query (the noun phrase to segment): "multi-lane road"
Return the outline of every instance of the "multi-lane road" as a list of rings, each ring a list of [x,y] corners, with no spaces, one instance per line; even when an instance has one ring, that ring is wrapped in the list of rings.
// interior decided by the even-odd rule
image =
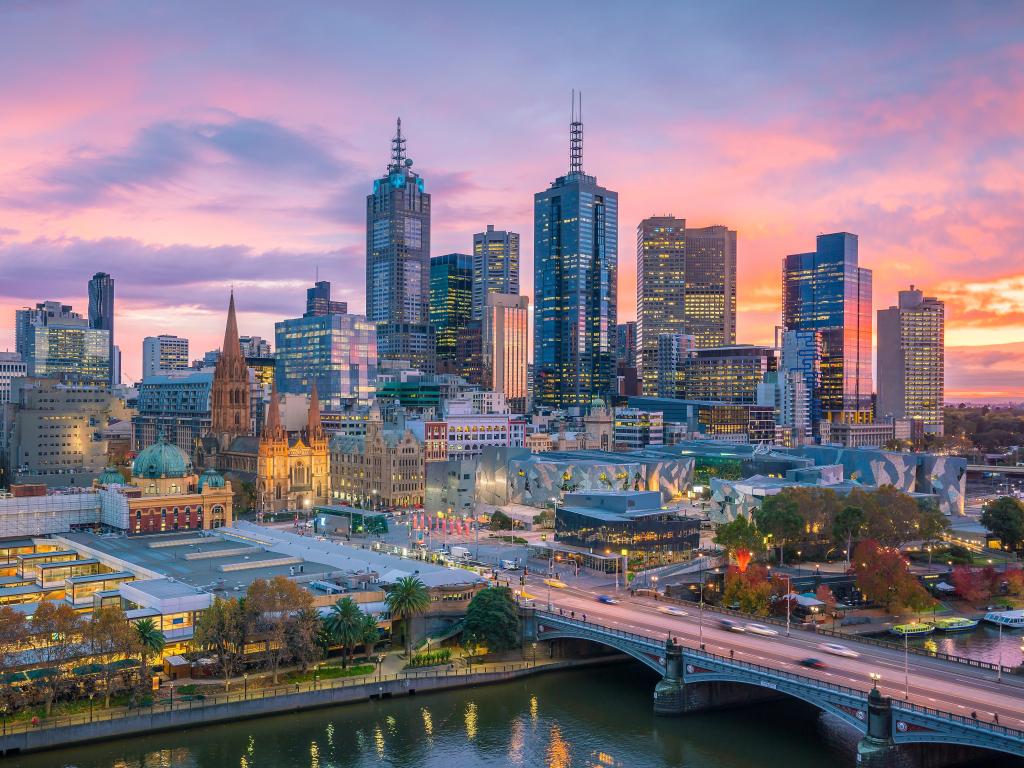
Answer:
[[[845,640],[841,643],[860,655],[856,659],[828,654],[819,647],[824,642],[840,642],[833,638],[794,628],[786,637],[785,627],[772,626],[780,635],[768,637],[748,632],[737,632],[719,628],[720,615],[706,609],[702,615],[697,606],[684,606],[685,617],[662,613],[665,604],[645,598],[634,598],[624,592],[613,595],[620,602],[614,606],[597,601],[598,590],[575,587],[549,589],[540,576],[529,576],[526,587],[538,608],[546,608],[550,591],[552,608],[613,628],[663,640],[670,635],[686,646],[696,647],[702,637],[708,651],[722,655],[734,651],[736,659],[809,676],[866,691],[871,687],[871,673],[879,675],[882,694],[918,705],[993,722],[996,714],[1001,725],[1024,730],[1024,679],[1006,674],[1000,683],[992,671],[915,655],[906,656],[898,650]],[[827,666],[817,671],[801,666],[798,662],[809,657],[819,659]],[[904,670],[908,661],[909,674]]]

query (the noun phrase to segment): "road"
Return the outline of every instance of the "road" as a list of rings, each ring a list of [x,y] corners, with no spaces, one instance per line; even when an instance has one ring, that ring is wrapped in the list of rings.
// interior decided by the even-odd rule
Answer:
[[[839,642],[833,638],[795,629],[786,637],[784,628],[772,626],[781,633],[774,637],[724,630],[718,627],[719,615],[705,609],[702,620],[697,606],[683,608],[688,615],[679,617],[659,612],[666,604],[643,598],[634,598],[623,592],[616,594],[619,605],[606,605],[595,600],[600,590],[572,586],[562,589],[550,589],[552,607],[599,624],[664,641],[670,634],[688,647],[696,647],[702,635],[707,651],[723,655],[733,651],[737,660],[771,667],[866,691],[871,686],[870,673],[881,675],[879,687],[882,693],[896,700],[907,700],[907,679],[905,675],[904,654],[897,650],[848,641],[842,643],[861,654],[855,659],[829,655],[818,647],[823,642]],[[909,701],[914,704],[966,716],[976,712],[979,720],[991,722],[997,713],[1000,725],[1024,730],[1024,681],[1014,676],[1004,676],[1003,682],[997,682],[994,672],[930,658],[909,656]],[[529,576],[526,587],[538,608],[546,608],[549,589],[541,577]],[[812,670],[799,665],[799,660],[811,657],[819,659],[827,665],[824,670]]]

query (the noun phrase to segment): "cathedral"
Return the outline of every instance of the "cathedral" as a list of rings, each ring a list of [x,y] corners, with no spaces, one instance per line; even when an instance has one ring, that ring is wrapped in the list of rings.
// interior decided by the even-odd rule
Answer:
[[[306,424],[300,430],[290,431],[282,423],[276,387],[272,391],[264,426],[258,438],[254,432],[250,398],[250,375],[241,348],[232,292],[221,355],[216,365],[210,396],[211,429],[197,447],[197,464],[223,473],[253,487],[255,496],[255,511],[262,513],[303,509],[327,502],[330,495],[330,479],[328,441],[321,424],[318,394],[314,383],[311,390]]]

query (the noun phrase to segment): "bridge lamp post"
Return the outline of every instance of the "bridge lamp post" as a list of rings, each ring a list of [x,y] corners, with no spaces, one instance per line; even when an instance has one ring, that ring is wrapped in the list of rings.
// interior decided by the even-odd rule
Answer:
[[[997,681],[1001,683],[1002,675],[1003,658],[1002,639],[1002,632],[1003,626],[1000,622],[998,626],[998,658]]]
[[[873,672],[868,674],[872,682],[873,690],[878,690],[881,678],[881,674]]]
[[[904,639],[905,661],[905,700],[909,700],[909,633],[904,632]]]

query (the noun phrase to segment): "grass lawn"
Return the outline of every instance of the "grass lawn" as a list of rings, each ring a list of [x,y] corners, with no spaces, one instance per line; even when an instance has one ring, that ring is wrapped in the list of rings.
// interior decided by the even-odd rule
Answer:
[[[343,668],[339,666],[327,666],[321,667],[316,677],[319,680],[364,676],[372,673],[377,669],[375,664],[362,664]],[[304,673],[296,671],[285,674],[285,679],[290,683],[311,682],[314,678],[314,669]]]

